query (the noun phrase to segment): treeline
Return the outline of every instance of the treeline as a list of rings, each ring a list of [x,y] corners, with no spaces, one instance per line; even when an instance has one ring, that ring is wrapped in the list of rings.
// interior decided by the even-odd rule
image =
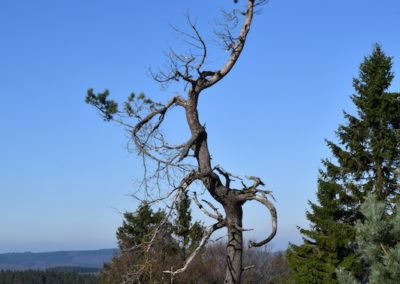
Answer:
[[[82,274],[95,274],[100,272],[100,268],[94,267],[90,267],[72,266],[56,266],[58,267],[53,267],[46,269],[46,271],[65,272],[74,272]]]
[[[52,271],[30,270],[25,271],[0,271],[0,283],[3,284],[98,284],[100,283],[97,275],[85,274],[80,274],[76,272],[64,272]]]

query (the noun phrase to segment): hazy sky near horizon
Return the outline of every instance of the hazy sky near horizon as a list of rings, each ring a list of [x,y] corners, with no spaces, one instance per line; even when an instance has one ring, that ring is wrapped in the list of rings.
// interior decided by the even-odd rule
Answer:
[[[147,68],[162,66],[164,53],[169,47],[183,48],[174,38],[169,25],[185,28],[185,14],[190,13],[213,51],[219,48],[211,38],[212,26],[220,8],[233,9],[244,5],[244,0],[235,5],[232,0],[182,1],[84,0],[1,0],[0,5],[0,131],[0,253],[6,252],[96,249],[116,246],[115,231],[122,221],[121,212],[135,210],[137,202],[128,195],[136,190],[135,180],[140,178],[140,162],[126,149],[127,137],[122,128],[102,121],[94,109],[83,102],[88,87],[100,91],[109,89],[113,98],[123,100],[132,92],[144,92],[156,100],[164,102],[177,92],[184,93],[183,86],[175,84],[164,91],[150,78]],[[271,243],[276,250],[286,248],[288,242],[300,243],[301,239],[295,226],[309,226],[305,216],[308,200],[315,201],[316,183],[321,159],[330,156],[323,139],[335,139],[334,131],[343,120],[342,110],[355,112],[349,97],[353,93],[352,78],[358,75],[358,67],[376,42],[381,44],[386,54],[394,57],[395,79],[390,90],[400,91],[400,0],[340,0],[332,1],[310,0],[270,0],[262,14],[256,16],[243,54],[229,75],[222,81],[202,94],[199,108],[201,121],[206,123],[213,162],[238,175],[260,176],[274,193],[279,219],[278,235]],[[270,231],[270,217],[260,206],[250,203],[245,206],[245,228],[255,228],[246,238],[261,238]],[[179,123],[183,115],[178,111],[168,116],[171,135],[188,138],[188,129]],[[216,65],[223,63],[227,53],[215,53],[210,63]],[[211,222],[194,208],[195,217]]]

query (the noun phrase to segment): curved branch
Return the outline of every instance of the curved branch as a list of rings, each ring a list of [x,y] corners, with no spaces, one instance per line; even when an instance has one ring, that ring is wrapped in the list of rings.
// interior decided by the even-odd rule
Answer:
[[[135,126],[133,131],[135,135],[139,130],[140,130],[142,126],[148,122],[155,116],[159,114],[162,115],[164,115],[169,108],[174,104],[184,106],[186,105],[186,101],[182,97],[178,95],[179,96],[174,96],[171,100],[166,103],[164,107],[153,111],[153,112],[149,114],[145,117],[138,123]]]
[[[252,247],[259,247],[266,244],[273,239],[276,234],[277,230],[277,215],[276,210],[274,206],[266,197],[256,195],[252,195],[254,196],[248,198],[248,200],[255,200],[261,203],[268,208],[269,211],[271,215],[272,223],[272,231],[269,236],[265,239],[259,242],[256,242],[250,241],[249,245],[250,249]]]
[[[132,134],[133,140],[140,153],[142,153],[147,156],[156,161],[163,164],[170,165],[173,161],[166,161],[159,159],[150,153],[145,149],[148,145],[147,146],[147,141],[151,134],[153,134],[159,127],[163,121],[165,114],[169,108],[173,106],[173,105],[177,105],[185,107],[187,101],[180,96],[175,96],[169,101],[167,103],[164,107],[155,110],[146,116],[133,127]],[[141,141],[137,134],[141,130],[143,126],[151,121],[156,115],[160,115],[159,120],[156,124],[151,130],[149,135],[145,142]]]

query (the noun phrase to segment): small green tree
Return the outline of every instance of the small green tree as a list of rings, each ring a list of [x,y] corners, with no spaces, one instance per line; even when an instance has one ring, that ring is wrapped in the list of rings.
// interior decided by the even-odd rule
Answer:
[[[166,216],[165,212],[160,210],[154,213],[149,204],[145,202],[139,205],[139,206],[135,212],[125,212],[122,226],[118,228],[116,235],[117,235],[118,245],[121,250],[128,250],[134,247],[139,245],[150,241],[151,234],[156,228],[163,220]],[[171,231],[171,225],[167,222],[164,227],[165,232],[168,233]]]
[[[310,203],[311,210],[306,214],[307,218],[311,223],[311,229],[299,228],[304,237],[304,244],[299,246],[291,245],[287,253],[288,261],[293,273],[293,277],[299,283],[338,283],[335,271],[340,267],[350,271],[358,277],[362,277],[361,265],[356,254],[355,229],[356,220],[363,219],[359,209],[367,194],[375,192],[378,200],[384,200],[392,207],[399,195],[399,186],[395,171],[399,166],[400,160],[400,138],[398,129],[400,129],[400,94],[387,92],[394,76],[391,70],[392,64],[392,58],[385,55],[380,46],[375,44],[372,54],[366,58],[360,66],[359,78],[353,79],[353,85],[356,92],[351,98],[357,108],[358,116],[354,116],[348,113],[344,113],[347,124],[339,126],[336,133],[339,140],[339,145],[330,141],[326,141],[336,161],[326,159],[322,162],[325,169],[320,171],[317,196],[318,203]]]
[[[199,222],[191,223],[191,215],[190,204],[183,195],[178,202],[175,211],[175,220],[170,220],[165,211],[160,209],[154,213],[149,204],[145,202],[139,205],[135,212],[128,212],[124,213],[124,220],[122,226],[118,228],[117,232],[118,246],[120,250],[120,254],[113,258],[112,262],[105,265],[101,273],[101,277],[102,283],[110,284],[127,282],[130,283],[144,283],[163,282],[168,281],[169,275],[162,272],[173,267],[181,266],[186,256],[185,253],[190,253],[192,248],[197,246],[204,232],[203,226]]]
[[[155,212],[151,209],[150,205],[145,202],[139,205],[135,212],[128,212],[124,213],[124,220],[122,226],[118,228],[117,233],[118,246],[120,251],[119,255],[113,258],[111,263],[105,265],[101,273],[100,280],[104,283],[110,284],[119,283],[129,280],[129,283],[151,282],[157,279],[162,279],[162,268],[169,269],[168,265],[178,252],[178,244],[172,237],[172,225],[167,219],[166,212],[159,210]],[[157,239],[152,240],[153,237]]]
[[[396,214],[388,215],[388,205],[384,202],[377,199],[376,195],[369,195],[364,203],[361,207],[361,212],[365,218],[363,222],[358,222],[356,226],[357,233],[356,238],[358,246],[358,251],[365,262],[368,266],[367,275],[362,275],[364,280],[368,279],[368,283],[377,283],[394,284],[399,283],[400,275],[400,219],[399,204],[397,205]],[[359,283],[348,271],[338,270],[338,278],[341,284],[354,284]]]
[[[188,196],[188,191],[182,192],[176,204],[176,217],[173,222],[173,231],[176,238],[179,242],[180,250],[183,262],[191,252],[198,246],[200,241],[203,236],[204,232],[204,228],[201,223],[197,221],[192,223],[191,209],[190,211],[191,200]]]

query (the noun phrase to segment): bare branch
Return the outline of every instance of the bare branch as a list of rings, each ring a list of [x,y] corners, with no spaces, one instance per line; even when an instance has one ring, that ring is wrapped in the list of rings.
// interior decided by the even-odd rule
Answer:
[[[198,246],[191,254],[187,259],[183,267],[175,271],[164,271],[164,273],[168,273],[174,276],[177,274],[185,272],[189,265],[204,247],[206,244],[208,240],[213,233],[214,232],[219,229],[226,226],[226,222],[224,219],[213,225],[209,227],[209,228],[205,233]]]
[[[176,38],[195,50],[194,52],[190,49],[184,53],[180,53],[170,48],[166,56],[166,72],[162,71],[155,73],[150,70],[150,74],[152,75],[153,79],[160,83],[167,83],[171,81],[176,81],[183,80],[188,84],[194,85],[197,79],[194,79],[197,75],[201,77],[205,74],[200,70],[206,62],[207,54],[207,46],[198,29],[195,23],[193,23],[189,15],[186,15],[187,22],[192,32],[190,33],[180,30],[174,26],[170,26],[175,33]]]
[[[148,143],[150,138],[160,126],[164,119],[165,114],[168,109],[174,105],[185,106],[186,102],[180,95],[173,97],[164,107],[155,110],[146,116],[140,121],[136,124],[132,131],[132,137],[139,152],[160,163],[168,165],[171,165],[175,157],[168,161],[163,160],[158,158],[149,152],[155,148],[148,145],[150,144]],[[139,138],[138,134],[141,129],[153,119],[153,118],[159,114],[159,119],[157,123],[153,126],[151,128],[143,141]],[[164,145],[156,149],[163,148],[170,149],[170,146],[164,147]]]
[[[198,46],[196,47],[202,51],[202,55],[200,61],[196,67],[195,68],[200,76],[201,74],[200,70],[203,65],[204,65],[207,55],[207,47],[195,24],[193,24],[190,18],[191,17],[187,17],[188,22],[193,31],[194,31],[195,35],[194,39],[199,42],[201,46]]]
[[[235,15],[237,13],[243,16],[247,15],[245,14],[247,13],[238,9],[234,9],[233,12]]]
[[[214,212],[215,212],[218,217],[218,220],[221,220],[223,218],[221,213],[219,211],[217,207],[216,207],[210,202],[206,200],[202,199],[202,201],[208,204],[210,208],[212,208]]]
[[[234,225],[236,229],[243,232],[244,231],[252,231],[255,229],[245,229],[236,224]]]
[[[218,172],[224,176],[226,183],[225,181],[225,185],[228,189],[230,186],[230,182],[232,181],[231,177],[234,178],[241,180],[243,179],[238,176],[234,175],[226,171],[219,165],[218,165],[214,167]]]
[[[194,194],[193,199],[195,203],[204,214],[210,217],[219,221],[221,221],[223,218],[221,214],[219,213],[218,209],[209,202],[205,200],[202,200],[202,201],[207,203],[214,211],[217,214],[213,214],[207,211],[201,204],[198,200],[197,198],[197,194],[195,191]]]
[[[251,176],[245,176],[246,179],[253,180],[254,182],[253,186],[251,187],[255,189],[256,188],[260,185],[263,186],[265,185],[261,180],[259,177]]]
[[[169,207],[168,215],[167,213],[164,218],[155,228],[153,232],[149,242],[140,244],[130,248],[124,249],[124,253],[125,252],[131,251],[143,246],[145,248],[144,253],[148,253],[161,228],[164,226],[169,219],[172,213],[174,207],[181,193],[186,191],[189,186],[196,180],[204,176],[203,174],[200,174],[196,171],[192,171],[182,179],[178,187],[171,190],[169,194],[165,197],[149,202],[148,204],[154,203],[165,199],[171,196],[175,191],[175,196],[174,196],[170,206],[166,206]],[[219,221],[222,221],[222,215],[221,218],[215,218]]]
[[[205,130],[203,126],[202,130],[195,133],[192,136],[188,141],[183,148],[183,149],[179,158],[178,162],[182,161],[184,158],[188,156],[188,153],[190,149],[200,136],[201,135],[205,133]]]
[[[219,81],[227,74],[228,74],[235,64],[241,53],[244,47],[245,42],[249,31],[254,13],[255,0],[250,0],[247,5],[247,9],[245,13],[245,18],[243,23],[238,37],[235,41],[231,48],[231,52],[229,58],[219,71],[218,71],[210,78],[205,81],[199,89],[204,89],[209,87],[213,85]],[[260,1],[256,3],[258,6]]]
[[[258,177],[252,176],[246,176],[244,177],[255,182],[254,183],[251,187],[247,187],[242,181],[243,188],[244,186],[243,191],[249,193],[260,193],[264,195],[270,195],[275,202],[275,199],[272,193],[272,191],[267,190],[263,190],[256,188],[259,186],[265,186],[264,182]]]
[[[249,198],[250,199],[255,200],[261,203],[268,208],[269,211],[271,215],[272,227],[272,231],[269,236],[265,239],[259,242],[255,242],[251,241],[249,243],[249,247],[258,247],[263,245],[267,243],[273,239],[276,234],[277,230],[277,215],[276,210],[274,206],[267,198],[262,196],[255,195]]]

